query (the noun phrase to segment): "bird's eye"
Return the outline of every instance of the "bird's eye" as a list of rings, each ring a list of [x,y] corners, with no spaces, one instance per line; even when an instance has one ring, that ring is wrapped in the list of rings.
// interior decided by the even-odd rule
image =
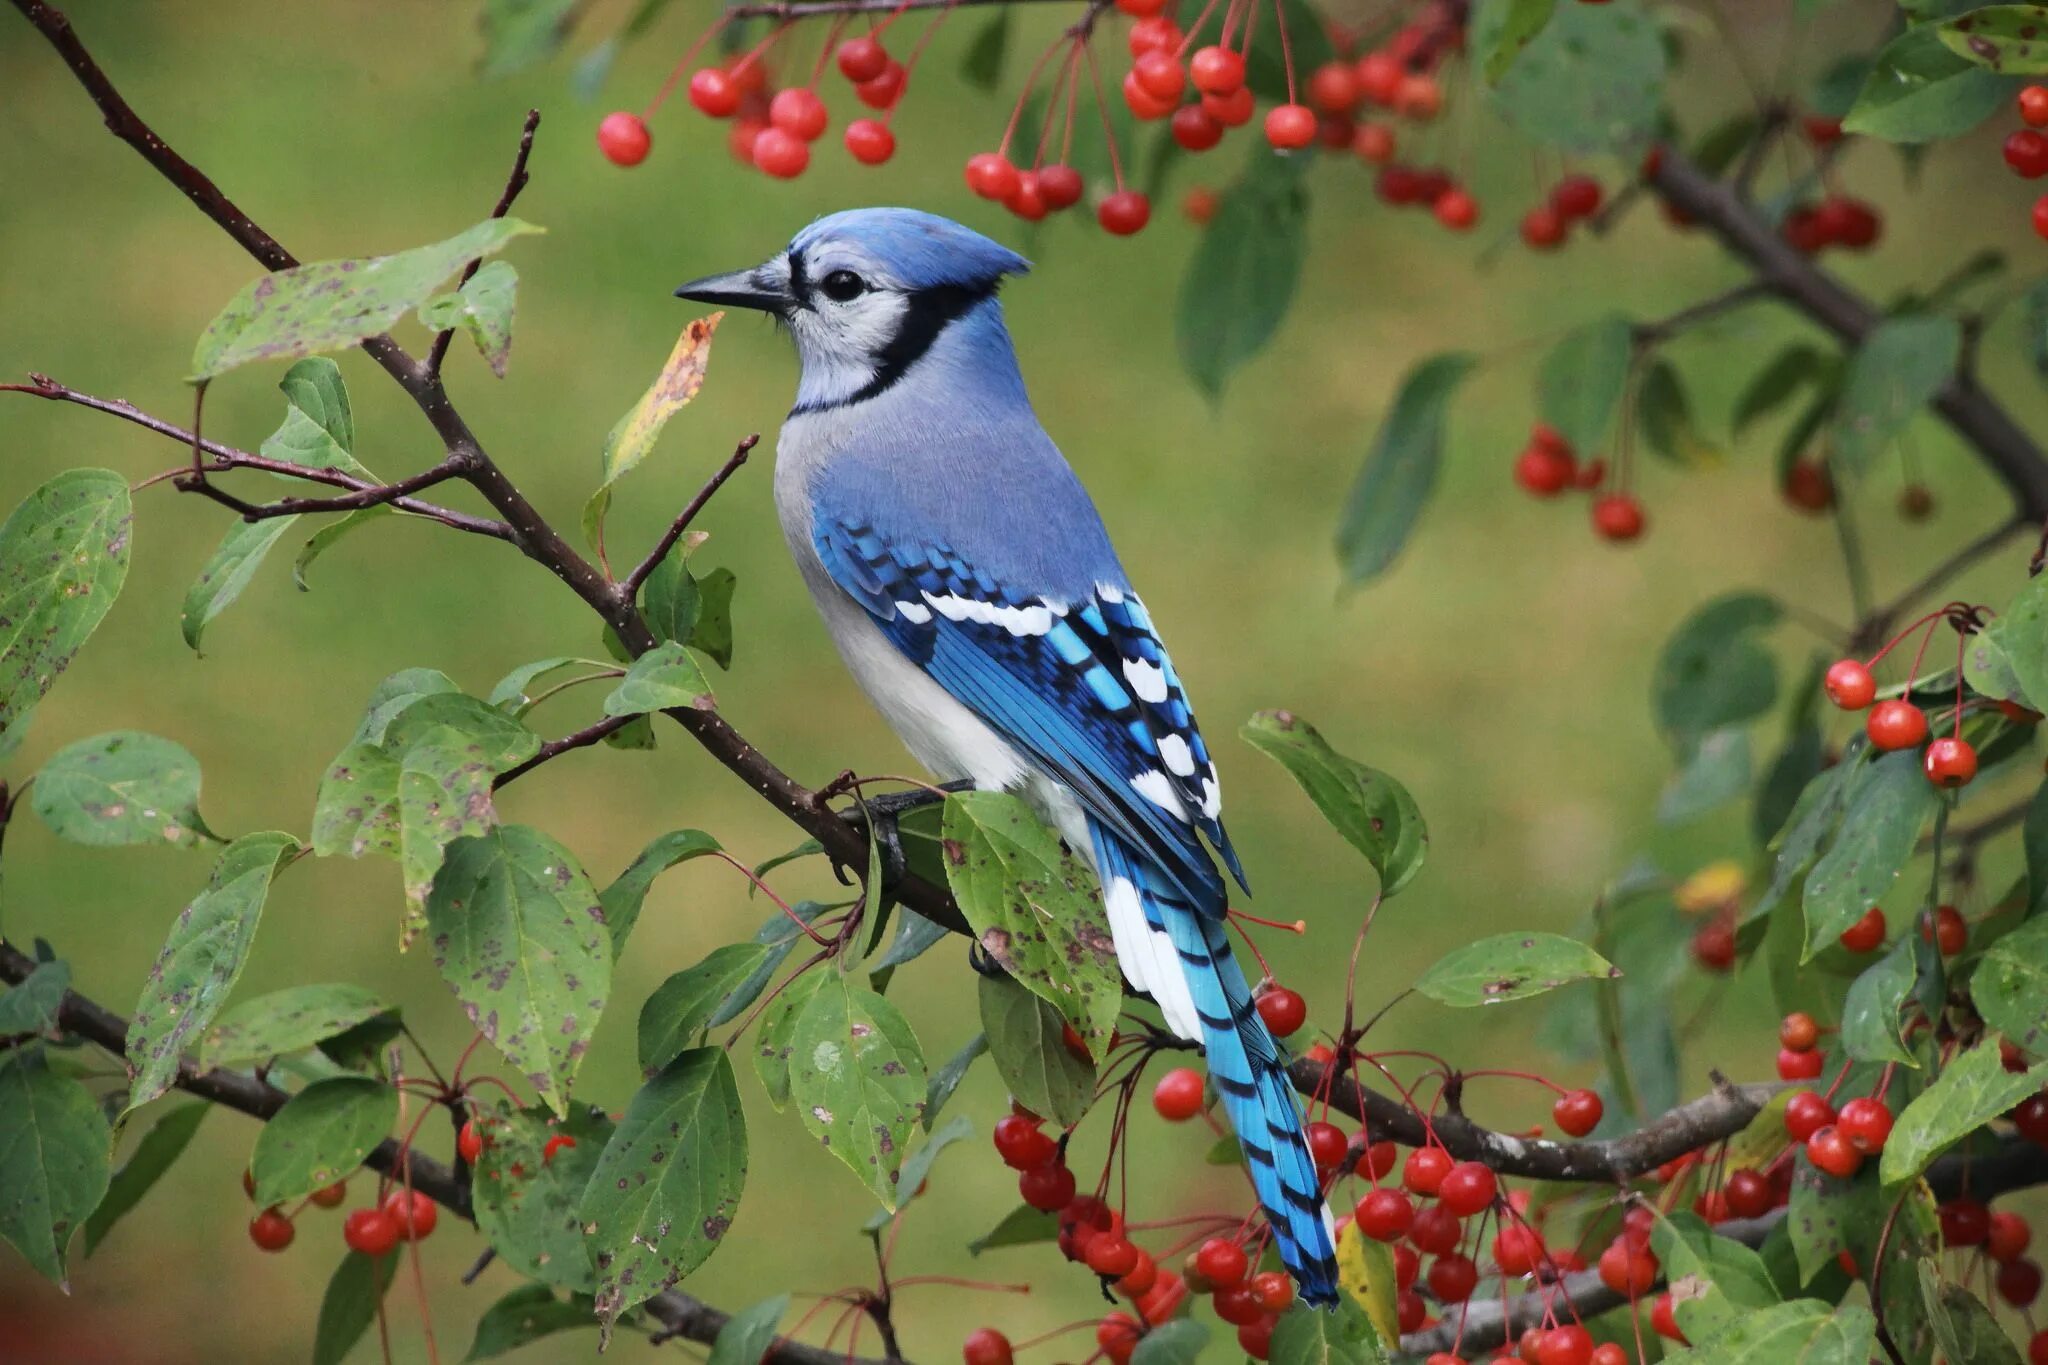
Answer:
[[[850,301],[867,291],[868,285],[859,275],[851,271],[841,269],[826,274],[821,283],[822,291],[832,300],[841,302]]]

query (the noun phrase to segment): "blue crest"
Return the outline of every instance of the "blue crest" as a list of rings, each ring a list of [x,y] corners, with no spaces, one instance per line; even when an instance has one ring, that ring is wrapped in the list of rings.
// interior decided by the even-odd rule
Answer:
[[[805,253],[827,243],[841,243],[861,249],[886,265],[903,284],[915,290],[951,286],[988,289],[1005,275],[1027,273],[1031,263],[1012,250],[950,219],[910,208],[878,207],[842,211],[816,220],[793,238],[790,250]]]

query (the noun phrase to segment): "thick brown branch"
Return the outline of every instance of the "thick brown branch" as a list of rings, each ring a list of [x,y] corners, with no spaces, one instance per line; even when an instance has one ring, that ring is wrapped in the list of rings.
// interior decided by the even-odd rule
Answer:
[[[263,1121],[273,1118],[290,1095],[255,1076],[227,1070],[200,1071],[188,1058],[180,1063],[176,1087],[199,1098]],[[366,1165],[381,1173],[408,1180],[412,1186],[465,1219],[475,1221],[468,1188],[451,1167],[418,1153],[401,1154],[397,1141],[388,1138],[367,1157]],[[672,1335],[709,1346],[729,1316],[693,1297],[671,1289],[648,1300],[643,1309]],[[57,1015],[61,1030],[97,1045],[118,1059],[125,1056],[128,1021],[74,990],[66,994]],[[847,1354],[780,1340],[764,1359],[784,1365],[845,1365]],[[0,939],[0,980],[12,986],[24,980],[38,964],[10,943]],[[856,1361],[854,1365],[884,1365],[880,1362]]]

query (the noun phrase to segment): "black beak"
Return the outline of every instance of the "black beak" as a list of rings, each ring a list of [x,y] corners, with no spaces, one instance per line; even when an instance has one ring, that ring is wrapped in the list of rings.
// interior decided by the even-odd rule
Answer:
[[[748,309],[779,314],[787,312],[793,301],[787,293],[765,283],[757,270],[751,269],[706,277],[686,283],[674,291],[677,297],[716,306]]]

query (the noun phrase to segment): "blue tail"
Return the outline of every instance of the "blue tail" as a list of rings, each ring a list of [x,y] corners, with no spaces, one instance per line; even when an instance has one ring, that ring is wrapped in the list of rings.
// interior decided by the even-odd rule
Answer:
[[[1152,995],[1173,1032],[1204,1044],[1209,1071],[1240,1144],[1256,1192],[1272,1230],[1279,1255],[1308,1303],[1330,1305],[1337,1300],[1337,1273],[1329,1218],[1302,1131],[1300,1113],[1279,1049],[1257,1013],[1250,988],[1231,951],[1221,910],[1206,916],[1191,905],[1184,891],[1116,835],[1096,823],[1092,831],[1111,925],[1121,963],[1133,986]]]

